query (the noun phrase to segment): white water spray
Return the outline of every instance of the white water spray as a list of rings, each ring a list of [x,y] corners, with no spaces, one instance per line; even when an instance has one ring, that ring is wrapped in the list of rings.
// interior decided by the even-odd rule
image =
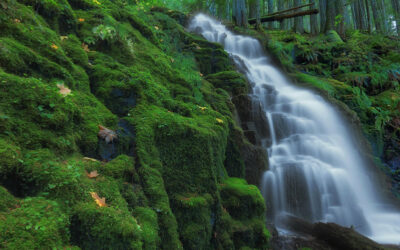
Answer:
[[[282,73],[270,64],[263,51],[261,44],[255,39],[234,34],[227,30],[225,26],[205,15],[199,14],[191,22],[189,29],[201,34],[209,41],[220,43],[235,61],[240,69],[244,71],[252,87],[252,101],[260,104],[262,111],[267,119],[270,138],[261,138],[262,144],[268,151],[270,170],[263,175],[261,189],[266,201],[268,210],[268,216],[278,227],[284,228],[283,218],[287,215],[295,216],[313,222],[319,221],[326,222],[333,222],[347,227],[354,226],[356,230],[381,243],[400,244],[400,214],[396,212],[385,210],[379,201],[379,197],[374,191],[376,187],[366,174],[367,171],[345,124],[331,105],[326,102],[319,96],[310,91],[296,87],[287,80]]]

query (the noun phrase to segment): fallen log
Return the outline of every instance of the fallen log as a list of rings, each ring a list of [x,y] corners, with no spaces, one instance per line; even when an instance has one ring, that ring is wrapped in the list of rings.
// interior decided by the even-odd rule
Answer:
[[[320,10],[316,9],[311,9],[313,10],[308,10],[294,13],[283,15],[268,16],[264,17],[261,18],[261,22],[265,22],[280,21],[286,19],[291,18],[308,15],[318,14]],[[256,23],[256,19],[250,19],[248,20],[249,24],[254,24]]]
[[[264,17],[268,17],[277,15],[292,11],[306,7],[311,6],[312,6],[316,3],[309,3],[311,4],[307,4],[299,6],[293,8],[280,11],[272,13],[270,13],[266,16]]]

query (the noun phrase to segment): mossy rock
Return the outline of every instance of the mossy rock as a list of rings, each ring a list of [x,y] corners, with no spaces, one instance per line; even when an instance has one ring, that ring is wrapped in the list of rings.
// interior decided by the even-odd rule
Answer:
[[[245,79],[243,75],[235,71],[227,71],[223,72],[219,72],[215,74],[209,75],[205,79],[210,82],[217,88],[221,88],[231,93],[231,95],[235,96],[248,93],[248,84]]]
[[[69,244],[69,223],[68,216],[64,214],[59,206],[56,202],[46,200],[43,198],[28,198],[21,201],[20,206],[10,211],[4,212],[0,212],[0,247],[7,249],[24,249],[63,248]]]
[[[125,155],[121,155],[104,165],[100,165],[98,169],[100,174],[111,177],[115,179],[121,179],[121,180],[130,182],[139,183],[139,177],[136,172],[135,167],[135,161],[133,157],[130,157]]]
[[[208,249],[212,248],[212,231],[216,224],[216,215],[213,211],[214,204],[214,200],[210,194],[199,195],[195,194],[182,194],[180,195],[175,195],[175,199],[171,203],[174,213],[177,217],[179,227],[179,231],[182,243],[185,249]]]
[[[1,186],[0,187],[0,212],[10,212],[8,211],[14,209],[19,205],[19,201],[12,195],[8,192],[8,190]]]
[[[71,219],[71,241],[78,246],[85,249],[142,249],[143,244],[142,239],[142,230],[135,218],[123,210],[119,210],[112,207],[98,207],[94,201],[91,203],[81,203],[76,206]]]
[[[10,141],[0,138],[0,182],[2,183],[7,182],[7,177],[11,175],[13,175],[17,172],[20,165],[20,161],[22,157],[21,154],[20,148],[12,144]]]
[[[240,220],[255,218],[263,218],[265,211],[265,205],[264,200],[258,188],[252,185],[248,185],[245,180],[237,178],[227,178],[220,186],[220,190],[223,208],[224,206],[232,217],[232,218]]]

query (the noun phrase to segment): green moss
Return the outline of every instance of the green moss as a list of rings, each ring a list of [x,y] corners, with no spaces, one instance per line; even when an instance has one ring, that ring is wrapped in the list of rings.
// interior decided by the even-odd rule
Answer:
[[[20,202],[21,206],[7,212],[0,212],[0,247],[8,249],[25,249],[62,248],[69,244],[69,233],[68,229],[69,223],[68,218],[61,210],[57,202],[45,200],[44,198],[28,198]]]
[[[100,174],[118,179],[125,181],[138,183],[139,182],[139,178],[136,172],[134,167],[135,163],[134,158],[125,155],[121,155],[104,165],[100,165],[98,169]]]
[[[247,94],[248,92],[248,85],[243,75],[235,71],[227,71],[223,72],[219,72],[215,74],[209,75],[205,79],[210,82],[217,88],[221,88],[227,91],[233,95]]]
[[[19,205],[19,201],[12,195],[8,192],[8,190],[1,186],[0,187],[0,213],[3,212],[7,212],[15,208]]]
[[[245,180],[237,178],[228,178],[220,185],[221,193],[222,204],[228,211],[231,216],[235,219],[244,219],[255,218],[264,216],[265,209],[265,205],[264,200],[258,188],[252,185],[248,185]]]
[[[20,164],[21,155],[20,148],[12,144],[10,141],[0,138],[0,182],[3,183],[8,182],[7,180],[9,176],[13,174],[18,168]],[[8,183],[11,184],[11,182]]]
[[[99,208],[94,202],[90,203],[82,203],[77,205],[75,210],[71,219],[71,238],[72,242],[82,248],[87,249],[141,249],[142,245],[141,236],[142,230],[135,218],[122,210],[111,207],[103,207]]]
[[[159,230],[159,228],[157,220],[158,219],[157,214],[155,211],[149,208],[139,207],[137,207],[133,212],[134,215],[137,219],[139,225],[141,225],[143,239],[144,245],[143,244],[143,249],[158,249],[161,241],[158,234]]]

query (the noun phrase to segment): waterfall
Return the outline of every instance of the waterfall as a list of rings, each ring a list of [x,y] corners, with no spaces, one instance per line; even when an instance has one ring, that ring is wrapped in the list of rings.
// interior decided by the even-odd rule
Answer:
[[[270,130],[259,133],[270,135],[259,139],[267,150],[269,159],[269,170],[262,175],[261,190],[266,201],[268,219],[274,223],[282,234],[285,230],[285,217],[294,216],[312,222],[332,222],[348,227],[352,226],[358,231],[378,242],[396,244],[400,244],[400,213],[385,208],[374,190],[379,187],[368,177],[366,168],[353,140],[350,132],[336,110],[322,98],[309,90],[298,87],[288,81],[282,73],[270,63],[257,39],[233,34],[221,23],[203,14],[199,14],[193,18],[189,26],[190,30],[199,33],[209,41],[220,43],[235,61],[238,67],[246,76],[252,87],[251,96],[253,103],[257,104],[265,117],[257,121],[266,121],[265,126],[256,126]]]

